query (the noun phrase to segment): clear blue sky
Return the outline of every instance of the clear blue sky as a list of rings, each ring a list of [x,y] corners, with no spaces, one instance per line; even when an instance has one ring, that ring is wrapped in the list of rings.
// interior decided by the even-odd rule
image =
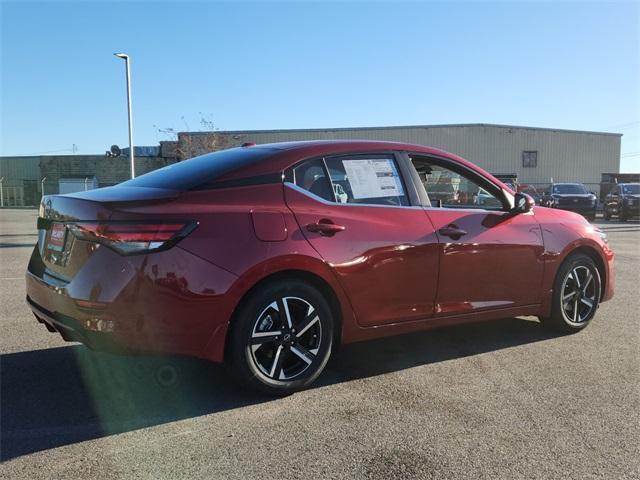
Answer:
[[[200,113],[221,129],[261,129],[459,123],[476,122],[623,132],[622,171],[640,171],[640,3],[541,2],[537,3],[438,3],[424,2],[274,3],[104,2],[1,2],[2,125],[0,155],[62,151],[77,143],[80,153],[101,153],[112,144],[127,145],[124,64],[111,53],[123,50],[132,56],[135,144],[152,146],[164,137],[157,129],[199,130]]]

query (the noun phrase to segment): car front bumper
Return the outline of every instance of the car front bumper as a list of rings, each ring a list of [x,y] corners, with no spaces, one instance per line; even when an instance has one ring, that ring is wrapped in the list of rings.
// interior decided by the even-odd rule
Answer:
[[[627,205],[629,204],[623,205],[623,206],[621,210],[622,214],[626,217],[635,217],[640,216],[640,204],[635,203],[637,204],[631,205]]]
[[[580,214],[584,216],[596,216],[597,207],[592,205],[578,205],[564,204],[558,205],[560,204],[554,204],[552,208],[569,211]]]

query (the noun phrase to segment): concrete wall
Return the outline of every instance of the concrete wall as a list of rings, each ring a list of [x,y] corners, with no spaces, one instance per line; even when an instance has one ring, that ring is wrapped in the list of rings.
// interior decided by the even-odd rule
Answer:
[[[207,132],[181,133],[178,140],[181,158],[187,158],[210,151],[237,146],[245,142],[265,143],[300,140],[331,139],[364,139],[397,141],[436,147],[459,155],[479,165],[492,173],[517,173],[521,183],[549,183],[551,176],[556,181],[576,181],[586,183],[598,183],[602,172],[618,172],[620,165],[620,147],[621,135],[616,134],[492,125],[474,124],[468,125],[423,126],[335,129]],[[538,151],[538,165],[535,169],[522,167],[522,151]]]
[[[106,157],[102,155],[67,155],[63,156],[42,156],[40,162],[40,172],[42,176],[47,178],[45,194],[59,193],[56,190],[58,182],[61,177],[96,177],[99,187],[114,185],[130,178],[130,165],[128,157]],[[175,162],[175,160],[158,157],[136,157],[136,174],[140,175]]]

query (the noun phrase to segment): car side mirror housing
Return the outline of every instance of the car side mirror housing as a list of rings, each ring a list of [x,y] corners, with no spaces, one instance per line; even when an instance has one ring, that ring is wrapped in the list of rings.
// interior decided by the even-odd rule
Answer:
[[[514,206],[511,211],[515,214],[526,213],[532,210],[535,205],[535,200],[529,195],[525,193],[519,192],[514,195]]]

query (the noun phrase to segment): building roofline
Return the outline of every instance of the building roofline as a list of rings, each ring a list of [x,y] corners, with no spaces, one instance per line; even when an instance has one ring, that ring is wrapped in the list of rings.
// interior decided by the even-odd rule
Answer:
[[[187,132],[179,132],[183,134],[196,135],[203,135],[212,133],[229,134],[257,134],[280,133],[311,132],[330,132],[353,131],[378,130],[417,129],[465,127],[484,127],[510,129],[536,130],[543,131],[572,133],[598,135],[613,136],[622,137],[622,133],[603,132],[541,127],[532,127],[512,125],[481,123],[464,123],[462,124],[450,124],[416,125],[383,126],[361,127],[339,127],[317,128],[281,129],[249,130],[230,130]]]

